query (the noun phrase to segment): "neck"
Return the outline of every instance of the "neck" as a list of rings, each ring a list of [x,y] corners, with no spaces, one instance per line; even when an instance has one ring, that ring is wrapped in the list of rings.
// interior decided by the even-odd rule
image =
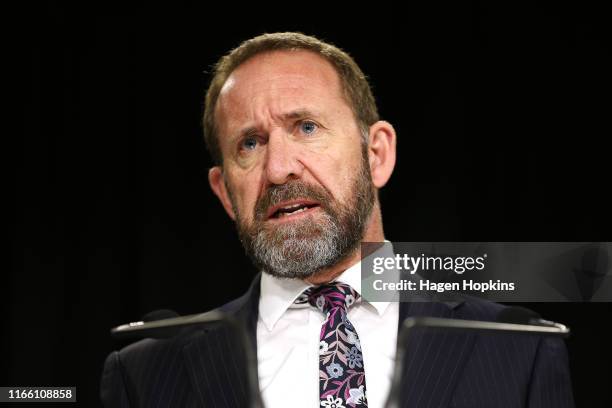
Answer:
[[[315,285],[321,285],[332,281],[342,274],[347,269],[361,260],[361,254],[360,245],[351,252],[351,253],[336,264],[331,267],[321,270],[305,280],[309,283]],[[382,218],[378,201],[377,200],[372,210],[370,218],[366,227],[362,241],[365,242],[380,242],[384,241],[384,234],[382,224]]]

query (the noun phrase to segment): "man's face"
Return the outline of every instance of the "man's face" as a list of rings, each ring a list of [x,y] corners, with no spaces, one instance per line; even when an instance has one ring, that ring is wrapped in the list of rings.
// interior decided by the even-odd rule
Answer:
[[[306,278],[320,270],[332,266],[350,254],[360,242],[374,202],[374,188],[371,180],[366,149],[353,112],[343,96],[340,80],[332,65],[316,54],[305,51],[276,51],[255,56],[235,70],[224,85],[217,103],[216,120],[223,161],[224,186],[226,191],[225,207],[236,222],[240,238],[247,252],[256,265],[268,273],[279,277]]]

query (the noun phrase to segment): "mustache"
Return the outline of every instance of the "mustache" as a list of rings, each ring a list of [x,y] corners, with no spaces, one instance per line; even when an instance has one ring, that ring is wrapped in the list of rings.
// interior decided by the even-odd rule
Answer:
[[[324,210],[328,209],[332,201],[332,195],[323,187],[307,184],[299,180],[294,180],[280,185],[273,185],[267,189],[263,196],[257,200],[255,207],[255,219],[258,221],[264,221],[269,208],[282,202],[297,199],[307,199],[317,201]]]

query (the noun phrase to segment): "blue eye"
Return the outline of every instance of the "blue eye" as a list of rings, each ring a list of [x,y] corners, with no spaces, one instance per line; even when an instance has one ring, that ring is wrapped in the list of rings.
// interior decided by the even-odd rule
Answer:
[[[308,135],[309,135],[313,134],[316,130],[317,129],[317,125],[313,122],[309,121],[305,121],[300,124],[300,128],[302,132]]]
[[[256,148],[257,144],[257,139],[254,137],[248,137],[244,139],[241,145],[242,148],[246,150],[253,150]]]

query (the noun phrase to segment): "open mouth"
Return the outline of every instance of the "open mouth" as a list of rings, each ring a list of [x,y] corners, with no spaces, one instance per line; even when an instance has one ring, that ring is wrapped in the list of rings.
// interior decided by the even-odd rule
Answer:
[[[320,205],[316,202],[300,200],[301,201],[295,201],[288,203],[282,203],[279,205],[275,206],[270,209],[268,219],[281,219],[302,213],[308,212],[308,211],[319,207]]]

